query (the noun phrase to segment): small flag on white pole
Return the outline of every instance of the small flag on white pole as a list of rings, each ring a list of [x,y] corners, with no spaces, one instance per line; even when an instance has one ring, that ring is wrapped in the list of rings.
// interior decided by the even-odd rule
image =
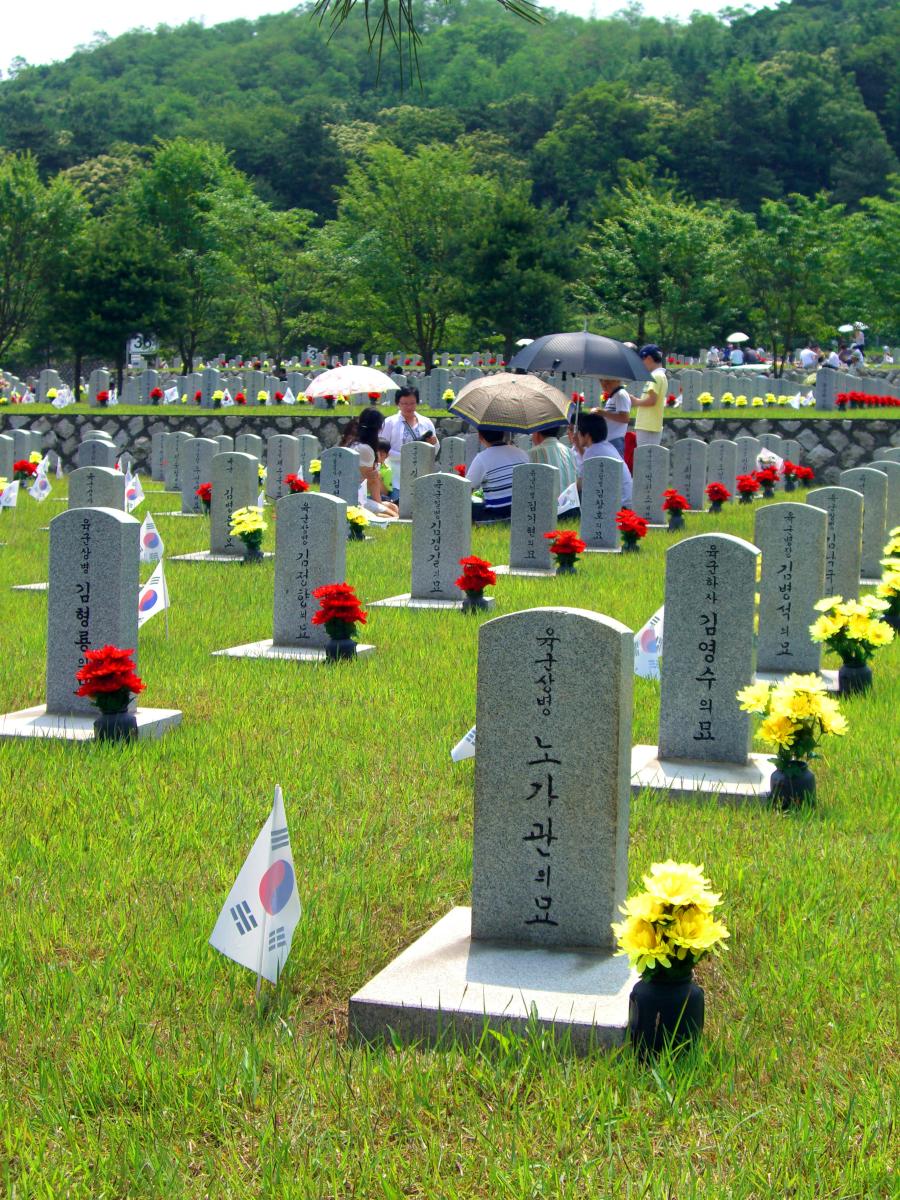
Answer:
[[[49,497],[52,487],[46,474],[46,471],[39,468],[35,476],[33,485],[28,489],[28,494],[35,500],[42,502]]]
[[[177,386],[172,386],[165,390],[163,397],[164,403],[170,404],[178,401],[178,391]]]
[[[221,401],[221,407],[228,407],[235,406],[235,401],[231,396],[230,391],[226,388],[224,391],[223,397]]]
[[[634,636],[634,673],[640,677],[654,679],[660,679],[660,660],[662,653],[664,617],[664,606],[661,606],[649,619]]]
[[[16,508],[20,484],[20,480],[14,480],[7,484],[0,495],[0,508],[5,508],[9,507]]]
[[[160,560],[147,582],[141,589],[138,600],[138,624],[139,628],[157,612],[165,610],[169,607],[169,598],[164,573],[164,563]]]
[[[572,482],[558,497],[557,512],[558,516],[580,507],[580,500],[577,489],[577,483]]]
[[[144,501],[145,495],[138,474],[131,475],[129,468],[129,472],[126,476],[125,491],[126,511],[130,513]]]
[[[162,559],[164,551],[164,544],[152,517],[149,512],[145,517],[140,530],[140,562],[157,562]]]
[[[278,980],[290,950],[293,933],[301,914],[281,787],[276,785],[273,805],[268,818],[256,840],[220,913],[209,943],[226,956],[257,973],[257,993],[263,977],[274,984]]]
[[[56,464],[55,473],[57,479],[63,479],[63,469],[61,457],[58,453],[57,455],[57,460]]]
[[[295,405],[297,401],[290,387],[288,385],[282,399],[282,403],[286,405]]]
[[[453,748],[451,751],[451,761],[458,762],[465,759],[475,757],[476,751],[476,726],[473,726]]]

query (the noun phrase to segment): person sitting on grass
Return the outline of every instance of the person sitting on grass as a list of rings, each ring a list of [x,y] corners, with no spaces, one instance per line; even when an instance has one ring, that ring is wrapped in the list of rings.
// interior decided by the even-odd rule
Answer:
[[[511,513],[512,491],[512,471],[517,464],[530,462],[528,456],[521,448],[508,444],[508,433],[499,430],[478,428],[479,439],[483,447],[475,457],[466,472],[466,477],[475,488],[482,487],[483,504],[473,499],[473,521],[509,519]]]
[[[400,514],[397,505],[386,499],[377,463],[379,433],[385,420],[384,414],[378,408],[370,407],[363,410],[356,422],[355,439],[349,443],[349,448],[356,450],[359,455],[360,473],[367,492],[362,506],[378,515],[396,518]]]
[[[580,412],[577,419],[575,439],[582,456],[582,465],[579,471],[578,490],[581,494],[584,464],[592,458],[603,457],[612,458],[622,462],[622,506],[628,506],[632,497],[632,476],[621,455],[608,439],[608,428],[604,416],[599,412]]]
[[[532,448],[529,453],[530,462],[551,465],[559,470],[559,489],[561,493],[576,480],[576,464],[570,446],[559,440],[565,432],[565,426],[561,426],[531,433]]]

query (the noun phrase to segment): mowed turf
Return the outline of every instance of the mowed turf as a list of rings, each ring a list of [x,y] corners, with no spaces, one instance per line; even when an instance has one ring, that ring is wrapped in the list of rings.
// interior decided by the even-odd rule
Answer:
[[[896,1004],[899,649],[893,645],[878,656],[872,695],[843,702],[851,730],[817,762],[818,806],[795,814],[645,793],[631,802],[631,885],[652,861],[670,856],[706,864],[732,934],[726,954],[698,968],[707,1003],[707,1028],[698,1051],[646,1068],[628,1050],[575,1060],[546,1036],[489,1036],[475,1049],[358,1048],[346,1041],[347,997],[455,904],[469,903],[473,763],[451,764],[449,749],[474,722],[478,622],[457,613],[372,609],[364,637],[378,646],[375,657],[341,668],[210,657],[214,649],[271,636],[273,561],[255,567],[167,562],[170,638],[160,614],[140,632],[139,663],[147,704],[181,708],[184,725],[158,742],[124,747],[0,741],[0,1192],[11,1197],[444,1197],[803,1198],[888,1197],[895,1185],[897,1084]],[[268,812],[275,782],[283,785],[303,911],[283,979],[254,1001],[254,976],[213,951],[206,942],[222,903]],[[46,594],[12,592],[9,585],[46,579],[48,534],[39,529],[61,506],[22,495],[17,512],[0,513],[0,712],[43,702]],[[662,602],[666,532],[653,531],[637,556],[587,555],[574,578],[498,580],[496,614],[560,603],[606,613],[637,629]],[[406,525],[348,545],[348,577],[365,602],[409,589],[410,529]],[[659,684],[635,679],[634,742],[656,741]],[[683,536],[718,529],[752,539],[752,509],[728,506],[720,517],[688,516]],[[168,555],[206,546],[206,521],[158,518]],[[473,551],[496,563],[507,561],[508,530],[492,526],[474,532]],[[153,490],[138,514],[179,508],[178,498]],[[584,727],[587,754],[605,731]]]

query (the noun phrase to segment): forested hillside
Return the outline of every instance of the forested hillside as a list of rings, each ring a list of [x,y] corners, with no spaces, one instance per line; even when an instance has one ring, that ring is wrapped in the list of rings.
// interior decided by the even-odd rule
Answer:
[[[606,21],[550,13],[539,27],[513,17],[492,0],[417,5],[419,77],[402,79],[397,55],[387,46],[380,67],[356,14],[333,37],[303,8],[257,21],[139,31],[83,49],[63,63],[33,68],[16,61],[0,87],[0,365],[24,367],[69,355],[120,359],[129,334],[152,330],[187,361],[196,353],[263,348],[280,357],[310,338],[351,350],[396,343],[430,358],[435,350],[479,343],[509,353],[516,338],[587,320],[591,328],[689,351],[739,325],[777,353],[804,337],[833,338],[838,323],[861,319],[883,340],[900,338],[900,7],[889,0],[797,0],[773,10],[659,23],[631,10]]]

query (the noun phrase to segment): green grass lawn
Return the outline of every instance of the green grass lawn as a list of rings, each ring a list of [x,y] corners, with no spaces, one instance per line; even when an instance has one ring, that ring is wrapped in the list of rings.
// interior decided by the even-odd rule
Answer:
[[[851,729],[817,765],[818,806],[795,814],[645,793],[631,803],[631,884],[653,860],[670,856],[705,863],[732,934],[728,951],[697,970],[708,1002],[706,1032],[697,1052],[642,1068],[628,1049],[574,1061],[543,1035],[438,1051],[352,1047],[346,1040],[347,997],[455,904],[469,903],[473,763],[451,764],[449,749],[474,722],[478,617],[374,608],[364,634],[378,654],[343,668],[210,657],[214,649],[271,636],[273,561],[257,568],[168,562],[170,639],[158,615],[139,634],[145,704],[183,709],[183,726],[159,741],[126,748],[49,742],[0,742],[0,872],[5,900],[0,950],[0,1192],[9,1197],[183,1197],[572,1198],[709,1198],[835,1200],[894,1196],[897,1102],[896,990],[899,647],[891,645],[877,658],[873,694],[844,702]],[[206,945],[216,916],[269,810],[275,782],[283,784],[303,912],[282,981],[254,1001],[254,977]],[[18,512],[0,512],[0,713],[43,702],[46,594],[11,592],[10,584],[46,579],[48,533],[39,530],[61,507],[22,496]],[[662,602],[664,556],[672,538],[652,531],[639,556],[588,555],[574,579],[498,579],[496,614],[554,602],[600,611],[637,628]],[[366,601],[409,589],[410,531],[406,525],[348,545],[348,577]],[[656,741],[659,684],[635,679],[634,742]],[[158,519],[168,555],[205,547],[206,522]],[[752,511],[731,507],[719,518],[688,516],[686,535],[717,528],[752,539]],[[495,562],[507,562],[507,530],[476,529],[473,551]],[[178,508],[177,496],[148,493],[153,512]]]

